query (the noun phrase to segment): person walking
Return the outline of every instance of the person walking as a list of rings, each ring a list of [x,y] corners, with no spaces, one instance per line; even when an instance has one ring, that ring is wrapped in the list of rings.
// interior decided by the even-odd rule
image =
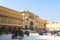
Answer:
[[[16,27],[14,27],[12,33],[12,39],[16,39],[18,35]]]
[[[18,35],[20,40],[22,40],[24,36],[23,31],[19,26],[18,31]]]
[[[24,34],[28,36],[29,36],[30,32],[29,34],[29,31],[26,30]]]

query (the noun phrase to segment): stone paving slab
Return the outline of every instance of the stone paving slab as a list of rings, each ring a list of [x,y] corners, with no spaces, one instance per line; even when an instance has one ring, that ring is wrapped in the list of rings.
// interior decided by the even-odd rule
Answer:
[[[27,37],[25,34],[24,37],[22,40],[60,40],[60,37],[58,36],[51,35],[53,36],[49,35],[40,35],[33,33],[29,35],[31,36]],[[11,36],[11,34],[4,35],[6,34],[0,36],[0,40],[21,40],[19,39],[11,39],[12,34]]]

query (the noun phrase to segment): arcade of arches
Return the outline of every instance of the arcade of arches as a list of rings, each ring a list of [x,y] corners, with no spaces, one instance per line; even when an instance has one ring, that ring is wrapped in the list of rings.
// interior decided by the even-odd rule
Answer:
[[[9,31],[13,29],[15,26],[16,28],[20,27],[24,29],[25,27],[32,28],[37,28],[35,29],[40,28],[45,28],[44,23],[45,25],[47,21],[45,20],[40,19],[42,18],[38,18],[40,17],[32,13],[27,10],[25,10],[21,12],[16,11],[5,7],[0,6],[0,30],[2,27],[3,31],[4,29],[8,29]],[[23,13],[25,13],[25,16],[22,16]],[[26,18],[24,19],[24,21],[22,17]]]

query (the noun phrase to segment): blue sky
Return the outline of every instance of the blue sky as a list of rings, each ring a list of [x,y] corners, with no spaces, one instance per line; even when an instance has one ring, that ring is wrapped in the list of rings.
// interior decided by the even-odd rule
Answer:
[[[43,18],[49,21],[55,21],[60,22],[60,0],[0,0],[0,6],[4,6],[18,11],[25,10],[25,9],[30,11],[37,15],[41,18]]]

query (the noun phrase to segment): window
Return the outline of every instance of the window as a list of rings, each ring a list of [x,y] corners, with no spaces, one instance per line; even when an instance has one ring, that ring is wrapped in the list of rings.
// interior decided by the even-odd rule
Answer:
[[[7,19],[0,19],[0,22],[3,23],[7,23]]]
[[[12,24],[12,20],[8,19],[8,24]]]

